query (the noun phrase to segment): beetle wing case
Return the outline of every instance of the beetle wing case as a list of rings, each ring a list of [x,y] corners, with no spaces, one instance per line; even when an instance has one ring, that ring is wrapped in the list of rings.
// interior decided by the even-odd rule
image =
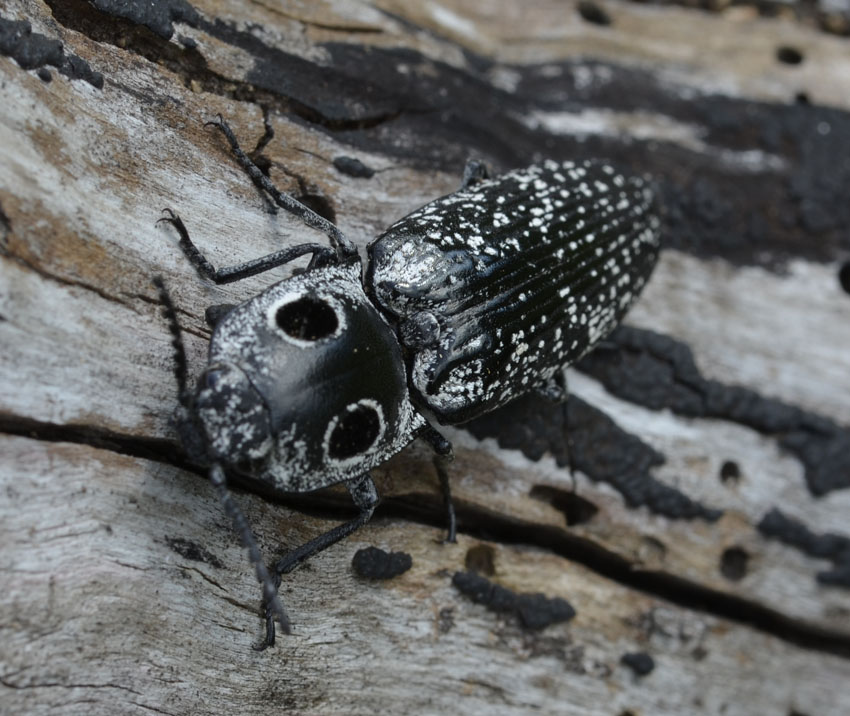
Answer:
[[[362,289],[360,261],[355,259],[341,264],[314,268],[278,283],[230,311],[217,325],[210,342],[209,364],[198,384],[194,403],[211,452],[234,468],[284,491],[308,491],[359,476],[406,446],[426,424],[410,402],[401,350],[393,330],[370,302]]]
[[[649,184],[640,177],[627,177],[608,164],[592,161],[580,163],[551,161],[478,183],[428,204],[393,225],[370,246],[366,286],[373,299],[398,327],[415,397],[443,424],[461,423],[496,408],[523,393],[549,383],[557,371],[578,359],[613,329],[648,279],[658,254],[659,228]]]

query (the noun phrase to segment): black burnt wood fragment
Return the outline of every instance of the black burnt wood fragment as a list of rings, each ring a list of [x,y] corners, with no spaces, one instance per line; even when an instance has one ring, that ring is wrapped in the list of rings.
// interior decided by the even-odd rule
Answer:
[[[625,431],[601,411],[575,396],[570,396],[566,405],[554,404],[535,394],[527,394],[505,406],[468,423],[464,427],[477,438],[494,437],[502,448],[521,450],[529,459],[538,460],[546,453],[551,453],[559,466],[571,465],[596,481],[608,483],[620,492],[630,507],[645,506],[653,512],[675,519],[702,519],[713,521],[721,517],[722,511],[702,505],[679,490],[660,482],[651,475],[651,469],[665,462],[662,455],[635,436]]]
[[[818,572],[815,578],[822,584],[846,588],[850,589],[850,536],[831,533],[815,533],[803,523],[788,516],[777,508],[772,508],[762,519],[758,525],[759,532],[766,537],[777,540],[785,544],[796,548],[812,557],[829,560],[833,563],[834,567],[830,570]]]
[[[50,81],[51,76],[46,66],[52,66],[70,79],[82,79],[98,89],[103,87],[103,75],[93,70],[85,60],[71,53],[65,52],[61,41],[33,32],[29,20],[15,21],[0,17],[0,54],[13,58],[21,68],[26,70],[37,69],[39,77],[45,81]]]
[[[151,29],[160,39],[172,36],[174,22],[186,23],[251,55],[255,62],[241,87],[210,73],[197,50],[166,43],[142,49],[153,60],[158,54],[176,68],[182,61],[207,90],[252,96],[334,134],[338,140],[421,167],[459,171],[470,156],[483,157],[501,171],[547,157],[558,160],[605,157],[655,178],[666,210],[665,245],[702,256],[719,256],[731,261],[780,269],[792,257],[831,262],[850,250],[850,207],[844,188],[850,184],[850,115],[842,110],[801,103],[790,95],[787,103],[769,103],[685,90],[650,71],[596,60],[567,60],[527,66],[500,65],[466,51],[466,66],[457,67],[425,56],[415,50],[330,42],[319,46],[327,58],[319,64],[266,44],[258,35],[220,19],[203,17],[184,0],[171,0],[148,9],[115,0],[97,0],[90,13]],[[693,128],[694,142],[642,141],[613,132],[588,135],[555,131],[535,119],[541,113],[577,114],[595,109],[626,113],[644,111]],[[510,71],[518,79],[512,91],[494,86],[488,78],[495,69]],[[49,0],[57,12],[75,0]]]
[[[412,567],[412,559],[409,554],[402,552],[388,552],[373,546],[357,550],[352,560],[352,566],[355,572],[363,578],[379,580],[390,579],[404,573]]]
[[[807,486],[813,495],[822,495],[834,490],[850,487],[850,431],[827,418],[775,399],[766,397],[753,390],[704,378],[696,366],[690,348],[682,342],[654,332],[622,325],[606,339],[607,343],[616,345],[620,350],[596,350],[577,363],[577,368],[600,381],[614,395],[654,410],[668,409],[686,417],[723,419],[746,426],[778,438],[782,447],[796,456],[804,465]]]
[[[94,7],[103,13],[124,19],[136,24],[143,25],[162,38],[168,39],[174,34],[174,22],[180,22],[195,26],[199,23],[200,16],[196,9],[185,0],[158,0],[154,2],[129,2],[125,0],[91,0]]]
[[[533,630],[540,630],[551,624],[569,621],[576,615],[575,609],[565,600],[559,597],[549,598],[540,593],[517,593],[493,582],[473,572],[455,572],[452,582],[455,587],[472,601],[483,605],[490,611],[513,614],[518,617],[524,627]]]

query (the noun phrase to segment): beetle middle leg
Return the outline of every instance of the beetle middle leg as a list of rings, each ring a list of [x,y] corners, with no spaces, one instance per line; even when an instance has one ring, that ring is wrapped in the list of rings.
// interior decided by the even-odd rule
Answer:
[[[337,526],[284,555],[274,566],[275,580],[279,586],[281,576],[292,571],[307,559],[349,536],[369,521],[378,503],[378,494],[374,483],[370,475],[367,473],[356,478],[346,481],[345,484],[355,504],[361,511],[356,518]],[[266,624],[266,638],[260,649],[275,645],[274,611],[267,595],[263,602]]]
[[[454,459],[451,442],[429,425],[420,436],[430,445],[436,454],[434,458],[433,463],[439,479],[446,513],[447,525],[447,536],[444,543],[456,543],[457,526],[456,521],[456,514],[452,498],[448,472],[445,466]]]

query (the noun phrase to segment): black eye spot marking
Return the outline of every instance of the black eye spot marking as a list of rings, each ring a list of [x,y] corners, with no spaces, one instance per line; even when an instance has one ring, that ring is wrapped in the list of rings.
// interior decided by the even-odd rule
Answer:
[[[337,330],[339,323],[336,313],[328,302],[318,297],[307,295],[279,307],[275,314],[275,321],[278,327],[289,336],[298,340],[315,341],[333,334]]]
[[[373,446],[383,431],[383,421],[379,411],[379,406],[373,401],[363,401],[350,406],[339,416],[333,420],[329,426],[330,433],[327,442],[327,455],[334,460],[344,460],[364,453]]]

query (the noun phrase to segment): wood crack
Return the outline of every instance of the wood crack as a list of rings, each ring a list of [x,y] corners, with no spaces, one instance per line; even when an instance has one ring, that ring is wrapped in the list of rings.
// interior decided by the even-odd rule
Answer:
[[[582,565],[605,578],[688,609],[745,625],[797,646],[850,659],[850,634],[832,631],[792,618],[755,601],[718,590],[669,573],[636,569],[634,563],[590,540],[564,529],[536,524],[506,516],[467,502],[456,502],[459,532],[485,540],[511,545],[526,545],[545,550]],[[0,417],[0,432],[53,442],[72,442],[158,462],[203,475],[203,469],[188,463],[175,443],[164,439],[139,438],[90,427],[54,425],[7,415]],[[435,494],[415,494],[385,499],[376,509],[375,518],[400,518],[421,524],[444,526],[444,513],[441,498]],[[330,519],[344,519],[350,516],[349,503],[332,494],[281,494],[262,490],[263,497],[289,508]]]

